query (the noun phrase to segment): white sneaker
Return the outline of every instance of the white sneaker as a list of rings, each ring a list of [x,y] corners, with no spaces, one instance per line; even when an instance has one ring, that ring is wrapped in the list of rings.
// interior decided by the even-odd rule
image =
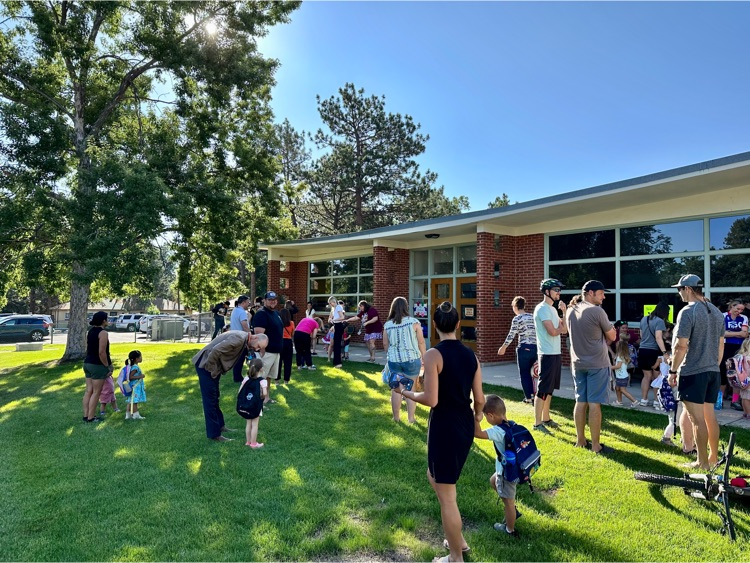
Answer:
[[[648,406],[649,406],[649,404],[648,400],[641,399],[640,401],[640,405],[645,407]]]
[[[134,419],[145,420],[145,417],[141,416],[139,412],[134,412],[136,413],[133,413],[131,418]]]
[[[316,368],[316,366],[314,365],[310,366],[306,369],[312,370],[315,370]]]
[[[660,411],[664,409],[662,407],[658,402],[654,402],[653,404],[653,408]]]
[[[125,417],[126,421],[127,419],[131,419],[131,413],[126,411]]]
[[[611,404],[614,406],[623,406],[623,403],[615,400],[614,402],[613,400]]]

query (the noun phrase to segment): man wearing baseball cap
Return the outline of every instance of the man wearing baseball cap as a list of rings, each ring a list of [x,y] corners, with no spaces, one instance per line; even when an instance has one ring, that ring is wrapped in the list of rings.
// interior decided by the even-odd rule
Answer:
[[[278,302],[278,297],[275,291],[267,291],[264,297],[264,306],[253,316],[253,326],[255,334],[265,334],[268,338],[268,342],[263,359],[265,374],[268,384],[267,389],[268,393],[264,402],[268,403],[276,402],[270,398],[271,378],[276,378],[279,370],[280,355],[283,349],[283,324],[280,316],[276,309]]]
[[[677,385],[678,395],[693,425],[697,451],[697,461],[688,466],[707,470],[718,460],[719,429],[714,410],[714,404],[720,391],[720,375],[719,364],[723,355],[724,339],[724,322],[722,313],[703,296],[703,281],[696,274],[686,274],[674,286],[682,300],[688,304],[678,312],[673,338],[673,352],[669,377],[670,386]]]
[[[612,449],[600,443],[600,435],[602,419],[601,404],[608,402],[608,388],[611,364],[609,358],[608,347],[617,337],[617,331],[600,305],[605,301],[605,286],[599,280],[589,280],[582,287],[582,299],[567,309],[567,315],[570,344],[571,366],[574,381],[575,397],[574,417],[577,437],[576,447],[588,447],[585,435],[586,418],[588,409],[588,423],[591,435],[591,450],[595,453],[610,453]]]

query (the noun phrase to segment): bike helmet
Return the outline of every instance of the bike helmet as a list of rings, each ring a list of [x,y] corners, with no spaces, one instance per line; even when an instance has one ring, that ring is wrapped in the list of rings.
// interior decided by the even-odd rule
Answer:
[[[540,292],[544,294],[546,290],[550,290],[553,288],[558,287],[561,289],[565,288],[564,284],[557,279],[553,278],[543,279],[540,285]]]

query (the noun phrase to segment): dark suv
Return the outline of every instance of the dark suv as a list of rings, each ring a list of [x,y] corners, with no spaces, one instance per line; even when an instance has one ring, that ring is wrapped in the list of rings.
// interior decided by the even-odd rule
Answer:
[[[49,325],[43,317],[35,315],[14,315],[0,319],[0,338],[5,339],[20,340],[27,339],[36,342],[42,341],[44,337],[49,335]]]

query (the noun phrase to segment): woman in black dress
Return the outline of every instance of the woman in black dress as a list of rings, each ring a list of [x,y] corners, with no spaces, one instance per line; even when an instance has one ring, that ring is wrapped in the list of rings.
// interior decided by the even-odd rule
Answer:
[[[442,561],[463,561],[463,554],[469,549],[462,534],[462,522],[456,499],[456,484],[469,453],[474,438],[474,420],[482,421],[482,410],[485,400],[482,388],[481,368],[474,352],[459,341],[456,335],[459,325],[458,311],[448,302],[443,302],[434,312],[433,323],[440,339],[439,344],[427,351],[424,357],[425,372],[424,391],[419,393],[399,388],[402,395],[421,404],[431,407],[428,424],[428,479],[439,500],[443,527],[450,552]]]

